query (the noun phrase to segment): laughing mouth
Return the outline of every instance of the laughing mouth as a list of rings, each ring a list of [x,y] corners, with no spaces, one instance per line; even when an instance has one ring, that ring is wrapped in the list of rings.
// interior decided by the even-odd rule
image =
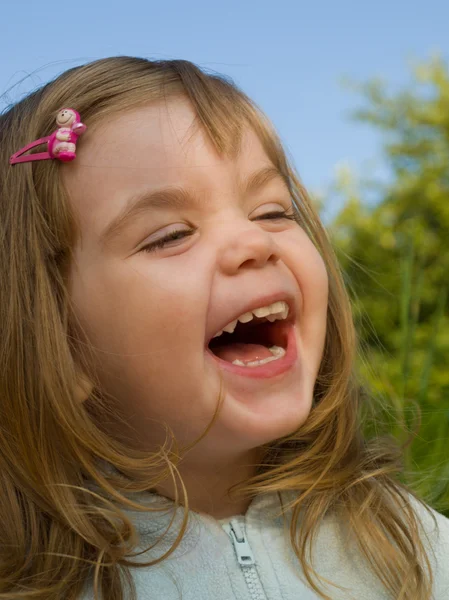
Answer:
[[[286,343],[284,332],[286,321],[275,321],[271,323],[264,318],[254,318],[250,323],[237,323],[236,327],[233,333],[224,332],[220,336],[212,338],[208,345],[212,352],[215,348],[236,343],[251,344],[261,344],[266,346],[275,345],[281,345]]]
[[[279,320],[272,322],[267,321],[266,318],[254,318],[251,322],[245,323],[238,322],[233,333],[224,333],[217,337],[212,338],[208,345],[210,351],[216,356],[222,360],[243,366],[257,366],[284,356],[287,348],[288,340],[288,330],[292,320]]]

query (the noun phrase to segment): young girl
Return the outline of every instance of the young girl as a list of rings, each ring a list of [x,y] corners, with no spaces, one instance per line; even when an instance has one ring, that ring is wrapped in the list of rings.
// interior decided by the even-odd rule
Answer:
[[[188,61],[154,61],[124,57],[101,60],[69,71],[7,110],[0,118],[1,425],[0,430],[0,599],[48,599],[267,600],[356,599],[447,600],[449,596],[449,523],[398,481],[401,452],[391,441],[363,438],[361,411],[368,399],[354,366],[357,348],[348,296],[325,230],[270,124],[256,106],[227,79],[204,73]]]

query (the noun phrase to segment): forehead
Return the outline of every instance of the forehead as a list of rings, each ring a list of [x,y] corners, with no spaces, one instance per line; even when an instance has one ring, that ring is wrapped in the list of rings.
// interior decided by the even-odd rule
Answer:
[[[206,132],[195,124],[196,113],[189,101],[182,99],[173,99],[166,102],[156,103],[103,120],[87,130],[79,146],[76,161],[62,168],[63,182],[76,209],[84,222],[95,220],[104,224],[119,211],[129,196],[140,192],[143,188],[150,189],[163,186],[174,185],[208,191],[219,188],[224,191],[237,186],[238,180],[258,167],[271,164],[258,137],[249,125],[244,128],[240,151],[235,158],[220,156]]]
[[[210,159],[220,158],[206,132],[195,121],[197,116],[191,103],[183,98],[174,98],[164,102],[159,102],[121,114],[117,114],[103,120],[87,131],[79,145],[80,160],[77,164],[90,162],[97,167],[110,168],[143,168],[150,171],[147,175],[159,175],[161,170],[170,163],[171,167],[179,167],[190,166],[204,160],[205,154],[211,154]],[[249,151],[252,159],[267,157],[257,136],[250,126],[246,124],[243,135],[240,154],[237,161],[244,164]]]

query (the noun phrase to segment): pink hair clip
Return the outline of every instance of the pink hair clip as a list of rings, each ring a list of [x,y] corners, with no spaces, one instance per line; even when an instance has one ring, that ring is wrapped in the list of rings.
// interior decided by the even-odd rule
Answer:
[[[29,144],[12,155],[9,160],[10,165],[33,161],[53,159],[57,159],[63,162],[69,162],[76,158],[76,144],[78,137],[86,131],[87,127],[81,122],[79,113],[73,109],[68,108],[64,108],[57,113],[56,122],[58,129],[49,136],[37,140]],[[47,144],[47,152],[23,155],[28,151],[35,147],[45,143]]]

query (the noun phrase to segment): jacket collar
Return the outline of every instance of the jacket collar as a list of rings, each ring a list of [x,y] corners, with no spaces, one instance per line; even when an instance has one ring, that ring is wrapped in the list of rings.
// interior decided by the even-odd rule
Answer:
[[[209,530],[223,527],[233,519],[239,519],[248,524],[253,524],[259,527],[281,527],[290,523],[291,517],[291,510],[287,510],[287,506],[299,493],[294,491],[274,492],[258,495],[253,498],[245,514],[218,520],[205,513],[200,513],[190,510],[186,532],[187,536],[202,526]],[[132,493],[126,494],[129,499],[144,506],[152,508],[152,511],[141,511],[125,506],[119,506],[124,513],[133,522],[139,534],[145,538],[145,542],[153,538],[158,539],[164,534],[164,541],[173,542],[178,535],[184,516],[184,506],[175,507],[175,501],[155,493],[149,492]],[[98,486],[92,482],[88,482],[86,487],[98,493]],[[108,464],[103,464],[101,468],[106,472],[116,471]],[[285,521],[281,511],[283,506],[285,511]],[[169,524],[173,518],[173,524]]]

